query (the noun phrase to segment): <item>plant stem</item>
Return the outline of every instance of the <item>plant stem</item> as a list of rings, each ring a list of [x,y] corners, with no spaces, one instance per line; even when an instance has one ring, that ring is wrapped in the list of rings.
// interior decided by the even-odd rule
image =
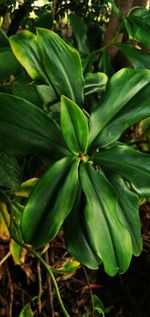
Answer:
[[[40,254],[26,245],[27,244],[20,243],[16,241],[18,243],[24,248],[26,249],[37,258],[40,262],[45,268],[50,276],[52,280],[53,284],[54,285],[57,297],[58,300],[63,313],[65,317],[70,317],[70,316],[67,311],[65,307],[61,298],[61,297],[58,286],[57,282],[51,268],[50,267],[47,263],[41,256]]]

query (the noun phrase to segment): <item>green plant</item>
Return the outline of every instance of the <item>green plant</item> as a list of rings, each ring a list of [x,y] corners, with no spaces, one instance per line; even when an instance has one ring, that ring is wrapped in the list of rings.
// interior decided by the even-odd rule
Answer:
[[[54,32],[38,28],[36,35],[28,31],[23,31],[9,38],[9,42],[2,32],[4,51],[10,54],[12,61],[1,80],[13,73],[18,74],[17,82],[9,82],[8,94],[2,85],[0,95],[0,168],[2,176],[0,182],[2,203],[8,203],[11,213],[10,230],[11,236],[20,246],[26,248],[40,260],[51,275],[53,269],[46,265],[35,250],[50,242],[57,234],[63,224],[66,247],[69,253],[81,263],[92,269],[97,269],[102,262],[106,273],[112,276],[116,274],[125,272],[129,267],[132,255],[138,256],[142,250],[141,229],[139,214],[139,197],[150,197],[150,155],[141,152],[123,142],[123,133],[132,125],[150,116],[150,70],[142,69],[124,68],[114,74],[109,80],[104,73],[92,73],[83,68],[81,59],[78,53],[74,48],[67,44]],[[48,160],[47,169],[39,179],[30,184],[29,188],[21,187],[19,166],[16,157],[32,156],[36,152]],[[28,87],[31,87],[32,95],[28,95]],[[4,61],[5,56],[2,50],[1,55]],[[32,244],[32,250],[27,244]],[[19,85],[25,89],[18,89]]]

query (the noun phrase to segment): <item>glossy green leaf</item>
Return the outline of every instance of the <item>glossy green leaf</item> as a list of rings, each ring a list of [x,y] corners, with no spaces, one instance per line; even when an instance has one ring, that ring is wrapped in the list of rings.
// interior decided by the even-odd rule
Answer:
[[[116,45],[125,57],[130,61],[134,68],[142,68],[146,69],[146,68],[150,69],[150,55],[145,53],[145,52],[140,49],[138,49],[128,44],[122,43]]]
[[[142,70],[130,69],[124,68],[119,71],[113,75],[109,83],[105,93],[103,99],[100,103],[97,108],[92,114],[90,121],[90,144],[92,144],[92,147],[96,147],[100,144],[97,140],[98,136],[101,131],[122,108],[144,87],[150,82],[150,70]]]
[[[136,190],[139,195],[144,196],[150,196],[150,155],[142,153],[129,146],[125,145],[118,145],[118,146],[96,153],[92,157],[92,159],[95,163],[100,165],[108,170],[116,173],[126,180],[132,183],[133,188]]]
[[[9,79],[10,75],[15,75],[20,66],[17,60],[12,52],[10,48],[5,47],[0,49],[0,81],[5,81],[3,80]]]
[[[30,304],[28,304],[24,306],[19,315],[19,317],[34,317],[34,315],[31,309]]]
[[[123,180],[118,176],[112,173],[110,174],[109,172],[109,180],[115,189],[116,192],[118,196],[117,213],[120,220],[126,227],[130,234],[132,242],[133,254],[137,256],[141,253],[142,249],[141,227],[141,223],[139,213],[139,200],[137,196],[130,190],[128,188]]]
[[[82,54],[88,54],[89,52],[89,50],[87,44],[87,28],[85,22],[79,16],[72,14],[68,16],[70,17],[69,18],[73,33],[74,36],[77,43],[77,46],[79,50]]]
[[[66,219],[64,225],[65,244],[68,251],[68,252],[82,264],[86,265],[88,268],[93,269],[98,269],[99,265],[101,262],[101,260],[96,254],[90,245],[90,244],[87,239],[83,220],[83,213],[81,199],[81,192],[79,192],[76,199],[74,207],[69,215]]]
[[[0,152],[0,188],[9,189],[10,189],[13,191],[14,191],[19,187],[21,180],[21,174],[19,165],[15,157],[11,156],[4,152]]]
[[[21,64],[26,70],[32,79],[35,80],[39,81],[43,83],[48,83],[48,80],[42,65],[43,65],[41,56],[38,49],[37,36],[27,30],[20,32],[15,35],[11,36],[9,39],[12,50],[14,54]]]
[[[141,43],[147,48],[150,48],[150,40],[148,35],[150,31],[150,26],[145,20],[140,18],[140,17],[130,15],[124,19],[124,24],[129,36],[129,39],[132,40],[137,40]]]
[[[65,141],[70,151],[74,153],[75,154],[85,153],[88,145],[88,125],[87,120],[81,109],[74,103],[69,99],[64,96],[62,96],[61,101],[61,130]]]
[[[15,154],[19,154],[24,155],[32,153],[39,152],[43,154],[51,154],[52,157],[58,157],[65,153],[69,151],[65,150],[65,146],[60,133],[60,129],[58,127],[45,113],[45,112],[23,99],[7,94],[0,93],[0,149],[9,151]]]
[[[67,216],[73,207],[74,201],[76,197],[78,185],[78,168],[79,160],[77,160],[72,157],[66,157],[62,159],[53,163],[41,178],[33,190],[25,207],[23,214],[21,226],[24,240],[27,243],[33,244],[35,247],[39,247],[47,243],[55,237],[64,221]]]
[[[83,95],[84,83],[83,79],[81,61],[79,55],[75,49],[69,45],[64,42],[57,34],[51,31],[44,29],[37,29],[37,39],[40,53],[42,58],[42,62],[44,66],[46,72],[49,79],[54,86],[56,90],[59,95],[65,95],[80,106],[82,105],[83,99]]]
[[[145,87],[130,100],[112,119],[101,131],[98,136],[96,140],[96,144],[100,147],[106,146],[117,140],[125,130],[126,130],[135,123],[150,116],[150,86],[149,84]]]
[[[102,174],[97,172],[91,165],[87,164],[82,164],[80,170],[80,179],[82,188],[85,194],[87,203],[85,208],[83,212],[84,214],[84,224],[86,232],[86,236],[92,248],[101,259],[102,259],[106,273],[112,276],[118,273],[122,273],[127,270],[129,266],[131,258],[132,252],[132,247],[130,235],[126,228],[121,222],[118,217],[116,212],[117,198],[116,194],[112,186]]]
[[[96,92],[99,93],[105,90],[108,78],[106,74],[98,72],[99,73],[87,73],[85,77],[85,80],[84,93],[86,96]]]

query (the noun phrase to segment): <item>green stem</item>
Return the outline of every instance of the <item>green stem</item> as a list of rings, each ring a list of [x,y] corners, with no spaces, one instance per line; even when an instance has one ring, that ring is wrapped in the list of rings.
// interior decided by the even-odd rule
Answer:
[[[26,249],[37,258],[40,262],[45,268],[50,276],[52,280],[53,284],[55,288],[57,298],[63,313],[65,317],[70,317],[70,316],[66,310],[66,309],[61,298],[61,297],[58,286],[57,282],[51,268],[50,267],[47,263],[41,256],[40,254],[33,249],[32,249],[25,244],[21,243],[20,244],[17,240],[16,242],[18,243],[24,248]]]

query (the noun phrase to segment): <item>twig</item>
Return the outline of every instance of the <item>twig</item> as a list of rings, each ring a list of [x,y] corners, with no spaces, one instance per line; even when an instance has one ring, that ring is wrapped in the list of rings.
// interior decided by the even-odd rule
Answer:
[[[48,288],[49,300],[51,313],[51,317],[55,317],[54,307],[53,300],[53,293],[51,279],[50,275],[49,275],[47,271],[47,278]],[[49,265],[49,261],[48,250],[47,250],[44,255],[46,261]]]
[[[39,286],[38,295],[38,306],[39,312],[41,315],[42,309],[41,301],[42,291],[43,291],[42,288],[42,283],[41,268],[40,262],[38,259],[37,263],[37,267],[38,279],[38,288]]]
[[[16,242],[24,248],[29,251],[29,253],[33,254],[40,262],[43,265],[50,276],[54,286],[57,298],[60,305],[62,311],[65,317],[70,317],[70,316],[67,311],[65,307],[61,298],[61,297],[58,286],[57,282],[54,275],[52,271],[53,270],[41,256],[40,254],[33,249],[32,249],[27,245],[18,241],[13,238]]]
[[[83,271],[87,281],[87,284],[88,286],[91,299],[92,309],[92,317],[96,316],[95,315],[95,312],[93,299],[92,294],[93,296],[92,291],[92,290],[90,286],[90,282],[88,276],[88,275],[84,266],[83,267]]]
[[[9,251],[0,262],[0,268],[4,262],[11,256],[11,252]]]
[[[10,317],[14,316],[12,314],[13,302],[14,292],[13,287],[12,280],[8,265],[7,266],[7,270],[8,280],[10,292],[10,297],[9,312],[9,317]]]

